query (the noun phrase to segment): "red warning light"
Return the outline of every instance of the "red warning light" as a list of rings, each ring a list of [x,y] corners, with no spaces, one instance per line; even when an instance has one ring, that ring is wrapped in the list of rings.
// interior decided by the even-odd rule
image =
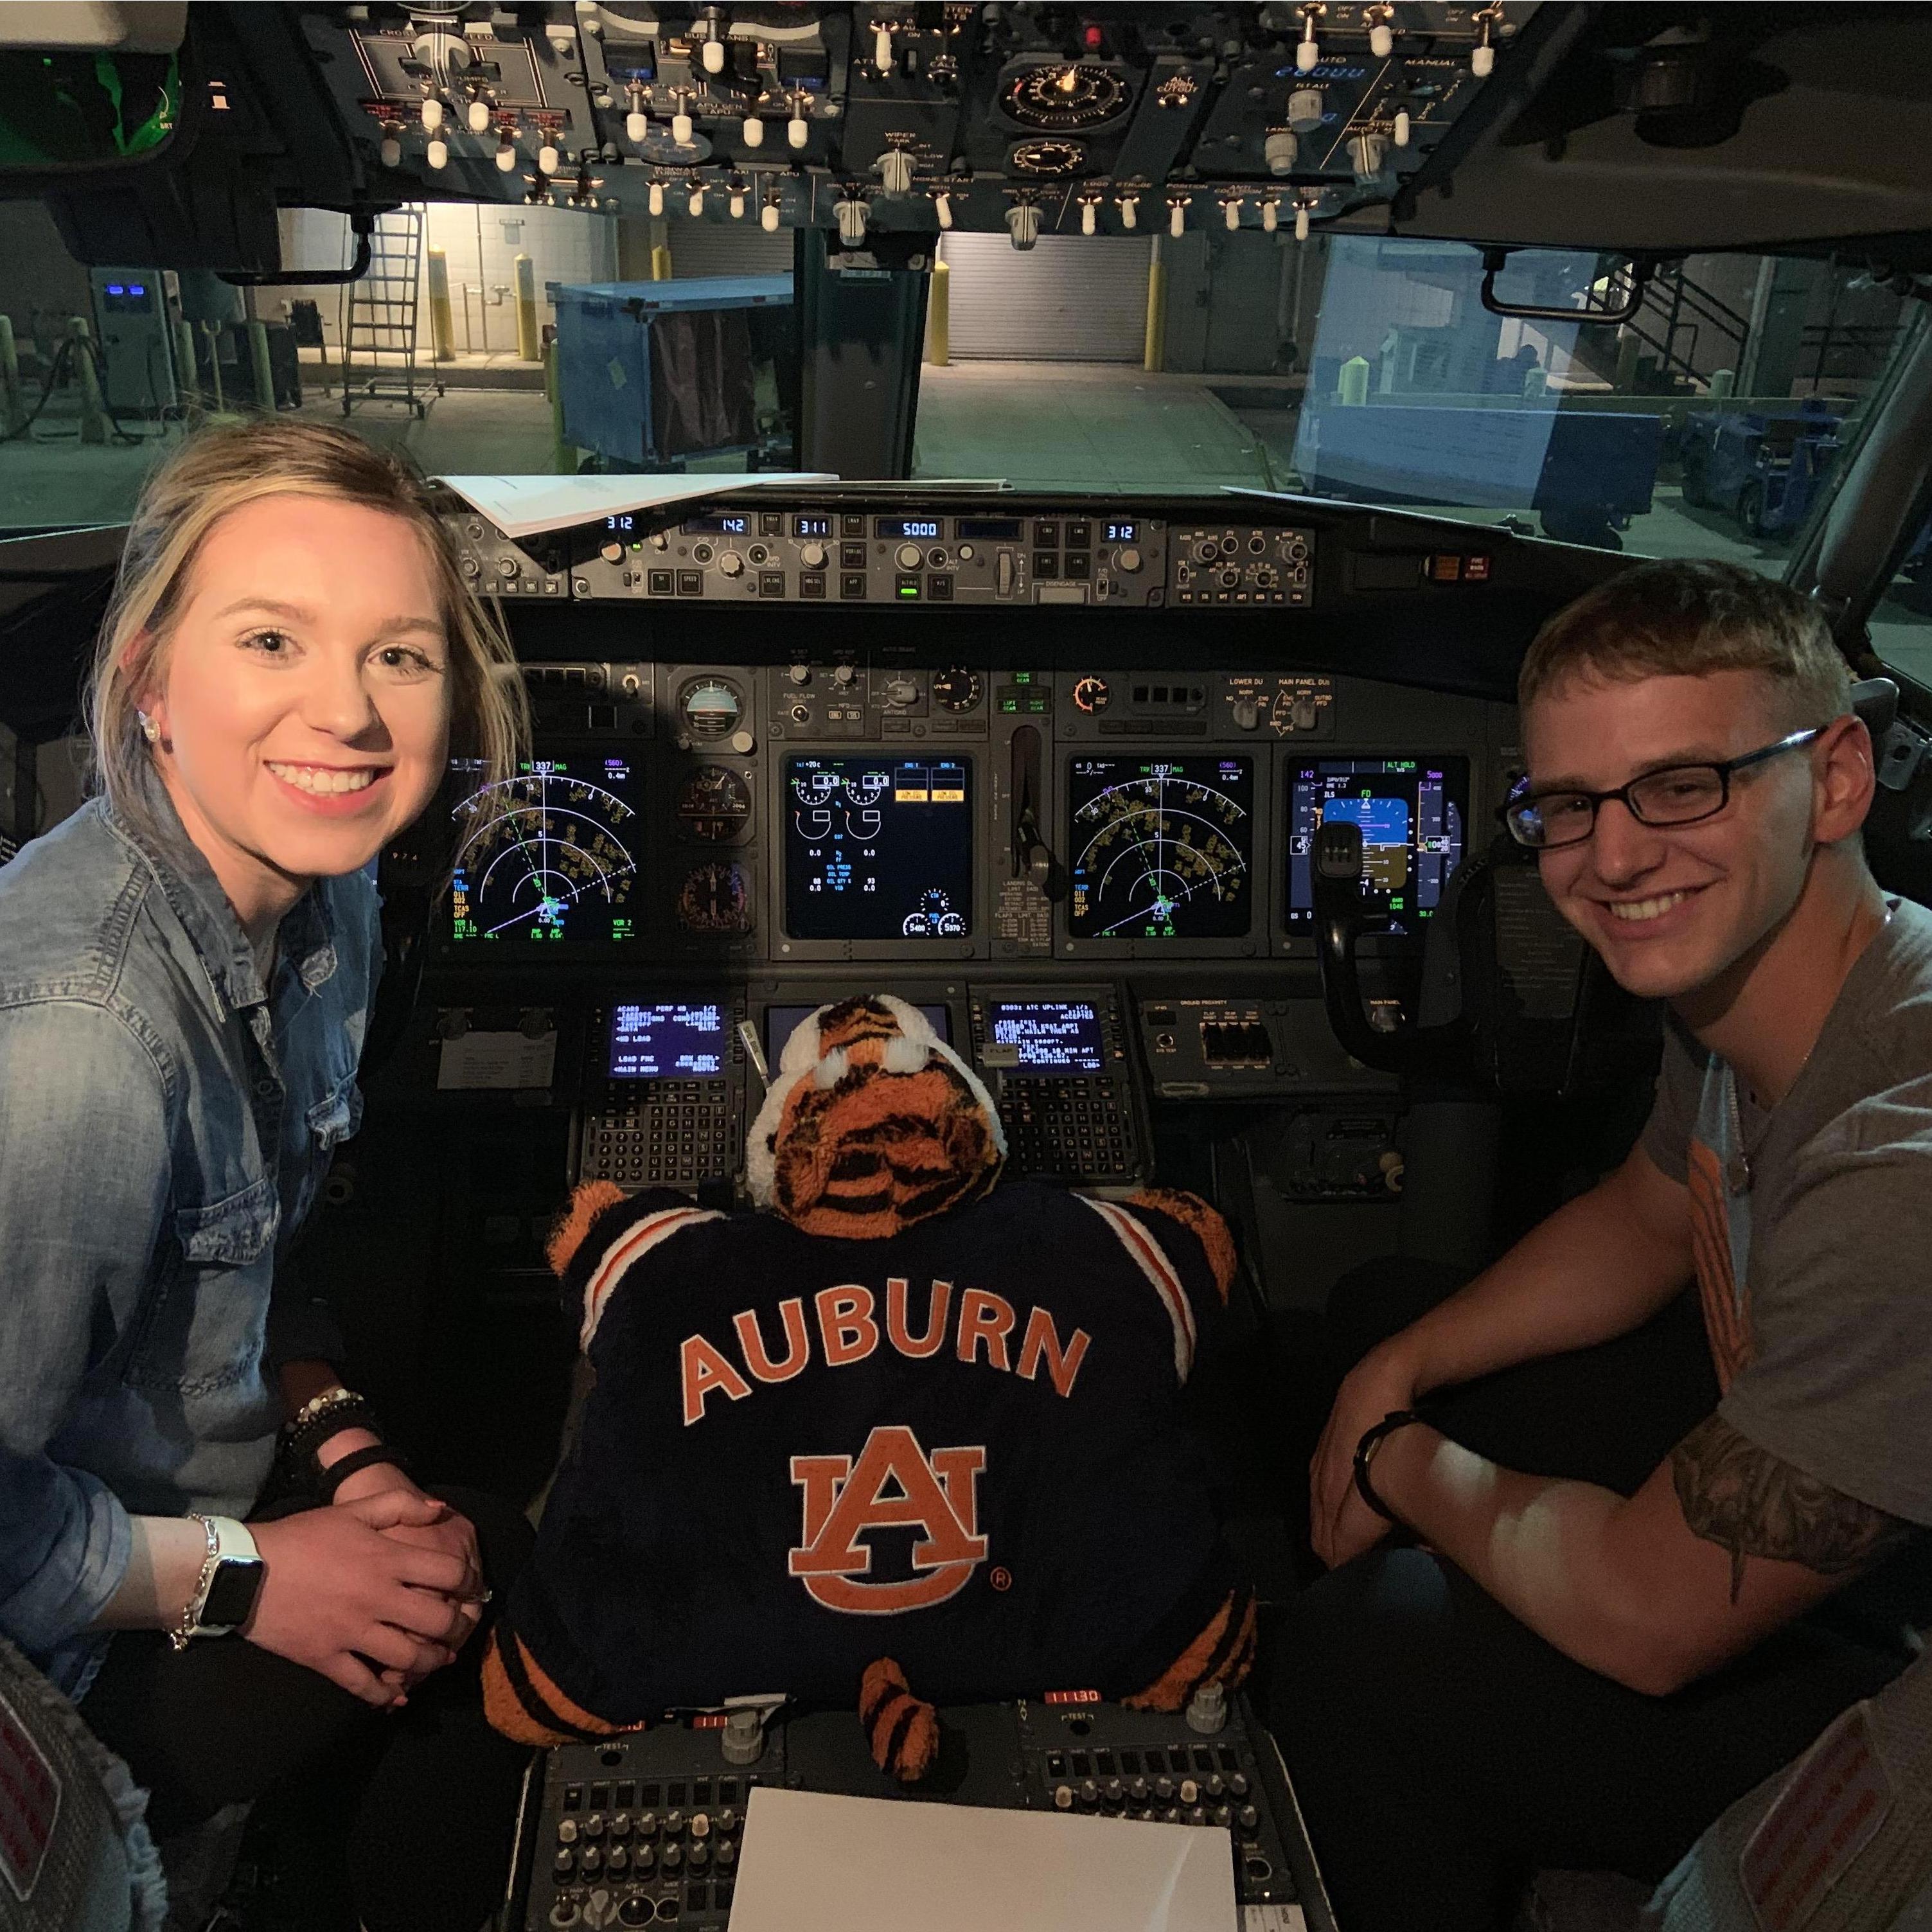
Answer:
[[[1084,46],[1090,52],[1096,52],[1101,50],[1104,44],[1103,30],[1099,24],[1089,22],[1084,28],[1083,38]]]

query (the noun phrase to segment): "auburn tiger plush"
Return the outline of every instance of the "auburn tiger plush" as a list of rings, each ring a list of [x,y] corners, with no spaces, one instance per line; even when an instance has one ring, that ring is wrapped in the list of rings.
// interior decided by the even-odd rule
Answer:
[[[932,1702],[1085,1689],[1161,1709],[1180,1708],[1202,1684],[1239,1682],[1254,1652],[1254,1603],[1217,1532],[1204,1450],[1180,1421],[1178,1396],[1222,1310],[1235,1258],[1226,1224],[1193,1196],[1150,1191],[1118,1203],[1001,1177],[1004,1136],[985,1087],[914,1007],[884,994],[820,1009],[794,1030],[748,1140],[747,1180],[759,1211],[721,1214],[665,1191],[626,1198],[607,1183],[579,1190],[550,1249],[596,1380],[546,1508],[535,1558],[518,1583],[485,1664],[489,1715],[510,1736],[542,1744],[642,1726],[665,1713],[761,1693],[858,1707],[881,1766],[916,1778],[938,1747]]]

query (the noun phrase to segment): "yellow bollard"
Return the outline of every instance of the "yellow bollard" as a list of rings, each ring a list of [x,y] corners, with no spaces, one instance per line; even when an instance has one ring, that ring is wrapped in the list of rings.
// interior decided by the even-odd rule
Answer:
[[[442,248],[430,248],[427,254],[427,282],[434,359],[440,362],[454,359],[452,320],[446,254]]]
[[[24,425],[25,416],[16,347],[10,317],[0,313],[0,411],[4,411],[4,431],[9,436],[19,434]]]
[[[272,413],[277,406],[266,324],[260,320],[250,318],[246,325],[256,406],[266,412]]]
[[[532,262],[528,254],[519,254],[514,260],[518,356],[520,361],[533,363],[542,360],[541,339]]]
[[[950,366],[950,266],[942,260],[934,261],[928,291],[926,362],[937,367]]]
[[[106,442],[108,426],[92,346],[91,326],[86,318],[77,316],[70,319],[69,338],[74,346],[72,368],[80,389],[81,404],[80,442],[100,446]]]
[[[1370,365],[1366,358],[1358,356],[1346,361],[1339,370],[1338,400],[1345,405],[1366,406],[1369,386]]]
[[[1166,285],[1166,266],[1161,258],[1158,238],[1155,238],[1150,250],[1144,348],[1144,369],[1154,373],[1161,370],[1164,365]]]

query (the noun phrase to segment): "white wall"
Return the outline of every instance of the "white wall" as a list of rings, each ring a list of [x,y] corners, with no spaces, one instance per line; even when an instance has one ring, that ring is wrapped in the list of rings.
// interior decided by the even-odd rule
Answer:
[[[570,284],[613,280],[617,271],[615,219],[604,214],[564,208],[433,202],[427,205],[424,248],[443,250],[447,262],[456,349],[510,353],[515,349],[514,258],[520,252],[531,256],[537,287],[540,322],[554,320],[554,311],[542,295],[546,283]],[[328,211],[295,208],[280,214],[284,265],[290,269],[310,263],[346,266],[353,252],[346,216]],[[257,313],[272,315],[278,298],[308,298],[317,302],[331,352],[338,350],[346,309],[344,289],[319,286],[258,292]],[[418,352],[426,360],[430,352],[428,314],[418,302]],[[466,343],[464,320],[466,286],[470,314]]]

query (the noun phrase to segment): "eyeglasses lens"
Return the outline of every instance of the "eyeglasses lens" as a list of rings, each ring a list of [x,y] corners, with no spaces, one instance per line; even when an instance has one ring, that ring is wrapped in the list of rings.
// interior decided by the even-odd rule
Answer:
[[[1722,773],[1715,767],[1700,766],[1677,768],[1658,772],[1633,784],[1628,793],[1637,815],[1648,824],[1666,824],[1689,822],[1716,812],[1724,802],[1724,782]]]

